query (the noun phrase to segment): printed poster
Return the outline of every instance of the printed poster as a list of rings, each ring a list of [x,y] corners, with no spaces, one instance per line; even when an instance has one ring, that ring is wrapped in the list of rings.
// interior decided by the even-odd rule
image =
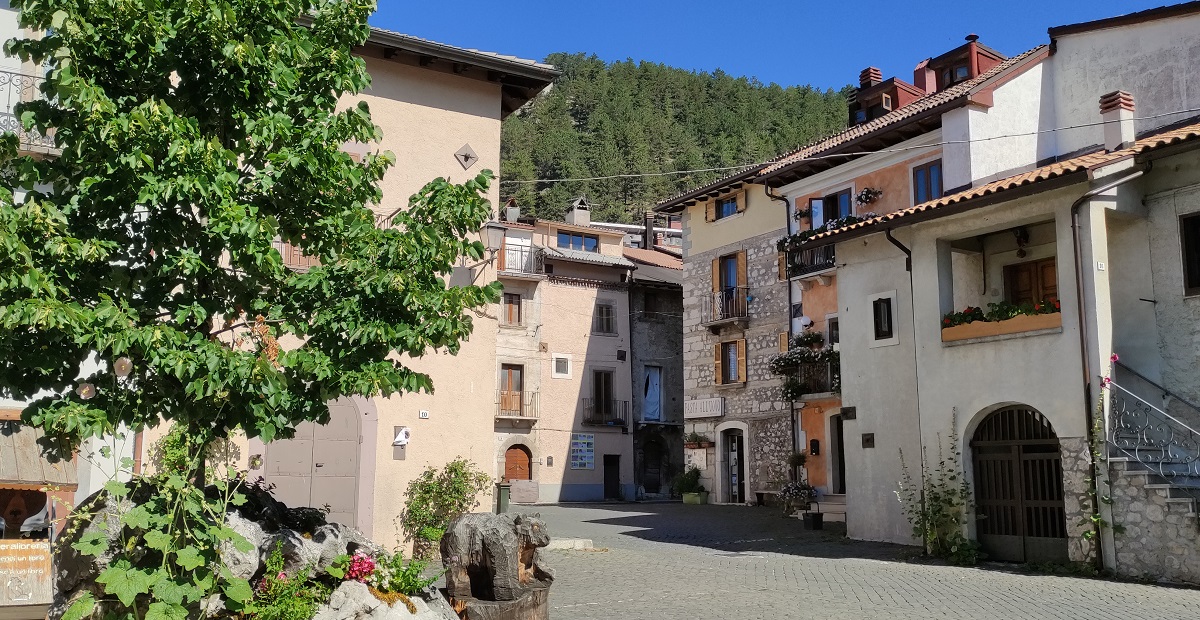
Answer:
[[[570,469],[577,470],[593,470],[595,467],[595,434],[572,433],[569,456],[570,460]]]

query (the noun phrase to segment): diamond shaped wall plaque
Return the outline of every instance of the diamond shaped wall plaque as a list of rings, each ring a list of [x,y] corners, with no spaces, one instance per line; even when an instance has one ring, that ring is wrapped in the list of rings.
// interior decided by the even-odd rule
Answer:
[[[453,155],[459,162],[465,170],[470,168],[478,161],[479,157],[469,144],[466,144]]]

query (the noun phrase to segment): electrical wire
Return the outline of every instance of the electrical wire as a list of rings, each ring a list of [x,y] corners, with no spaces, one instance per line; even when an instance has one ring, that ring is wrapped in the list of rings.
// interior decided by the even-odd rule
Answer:
[[[785,155],[764,162],[725,167],[646,173],[631,173],[605,176],[559,179],[500,179],[500,183],[521,184],[578,182],[656,177],[711,172],[719,172],[739,170],[747,170],[751,168],[781,162],[786,159],[788,164],[809,161],[817,161],[836,158],[855,157],[883,153],[904,152],[953,145],[969,144],[1004,139],[1036,136],[1044,134],[1099,126],[1122,121],[1110,120],[1027,132],[961,140],[948,140],[926,145],[880,149],[876,150],[822,155],[794,159],[790,159]],[[1200,108],[1187,109],[1134,118],[1133,121],[1150,120],[1164,117],[1190,113],[1200,112]],[[810,147],[802,147],[792,152],[797,152]]]

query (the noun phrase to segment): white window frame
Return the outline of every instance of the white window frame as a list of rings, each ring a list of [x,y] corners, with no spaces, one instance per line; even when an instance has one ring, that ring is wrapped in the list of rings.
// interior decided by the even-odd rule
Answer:
[[[826,346],[830,346],[836,350],[840,350],[840,320],[837,313],[825,314],[825,332]],[[831,320],[839,322],[839,343],[832,343],[830,340],[831,329],[830,328]]]
[[[570,354],[553,353],[551,356],[551,375],[553,379],[572,379],[573,366],[572,355]],[[565,360],[567,363],[567,369],[566,373],[559,373],[557,367],[558,360]]]
[[[868,316],[868,333],[872,336],[869,340],[869,348],[877,348],[898,345],[899,341],[898,307],[896,290],[891,290],[869,295],[867,299],[866,307],[870,309]],[[892,337],[884,339],[875,339],[874,334],[874,302],[880,299],[889,299],[892,312]]]

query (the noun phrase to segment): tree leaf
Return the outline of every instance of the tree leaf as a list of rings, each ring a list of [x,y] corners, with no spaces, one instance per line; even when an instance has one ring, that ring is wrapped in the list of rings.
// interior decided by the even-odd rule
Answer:
[[[182,605],[164,602],[155,602],[150,604],[144,617],[144,620],[187,620],[187,611]]]
[[[239,603],[245,603],[249,601],[253,598],[253,591],[247,580],[235,577],[231,578],[227,577],[225,583],[222,584],[222,590],[229,599]]]
[[[103,532],[86,532],[74,543],[70,546],[84,555],[91,556],[97,556],[107,549],[109,545],[107,537]]]
[[[99,583],[104,584],[106,593],[116,596],[127,607],[133,606],[138,596],[149,593],[150,587],[154,580],[153,576],[140,569],[132,567],[128,561],[120,560],[103,571],[95,580]]]
[[[143,536],[143,540],[148,548],[165,552],[171,549],[173,541],[173,537],[166,533],[159,530],[153,530],[146,532]]]
[[[75,599],[61,617],[61,620],[81,620],[86,617],[90,616],[95,608],[95,598],[91,592],[84,592],[82,595]]]
[[[154,596],[161,601],[175,605],[182,605],[186,602],[196,602],[202,598],[203,592],[193,584],[182,582],[177,579],[164,578],[155,583],[152,589]]]
[[[185,570],[193,570],[205,564],[206,560],[196,548],[192,546],[188,546],[181,549],[176,552],[176,563]]]

